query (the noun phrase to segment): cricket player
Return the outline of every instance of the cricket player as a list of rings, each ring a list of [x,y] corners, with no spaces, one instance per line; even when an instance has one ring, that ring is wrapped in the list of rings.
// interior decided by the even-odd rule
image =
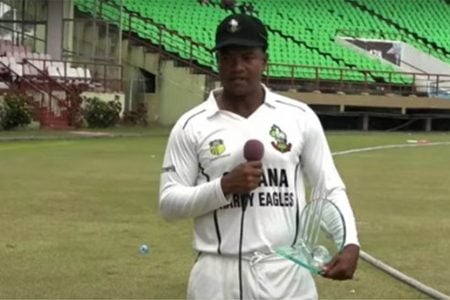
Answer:
[[[305,183],[309,182],[327,191],[329,198],[342,212],[347,230],[344,249],[324,268],[322,276],[338,280],[351,279],[356,269],[359,251],[359,245],[354,217],[343,183],[336,169],[320,122],[315,113],[305,104],[274,93],[261,83],[261,77],[267,63],[268,34],[264,24],[257,18],[246,15],[229,15],[219,25],[216,32],[216,51],[222,87],[212,91],[206,101],[181,116],[172,129],[165,152],[160,185],[160,213],[165,219],[194,218],[193,248],[199,253],[190,275],[187,294],[188,299],[317,299],[318,295],[313,278],[308,270],[274,253],[278,247],[295,244],[299,231],[299,217],[305,205]],[[265,152],[261,159],[246,161],[243,154],[244,143],[252,138],[261,141]]]

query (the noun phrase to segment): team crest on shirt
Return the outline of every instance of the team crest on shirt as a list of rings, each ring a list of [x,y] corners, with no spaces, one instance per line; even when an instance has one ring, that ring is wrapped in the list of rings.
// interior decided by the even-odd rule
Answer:
[[[292,144],[287,142],[287,138],[286,133],[281,130],[277,125],[273,124],[270,130],[270,136],[271,136],[276,140],[271,142],[272,146],[277,150],[282,153],[288,152],[291,150]]]
[[[231,19],[229,23],[228,24],[228,31],[232,33],[234,33],[238,31],[240,29],[238,21],[234,19]]]
[[[222,139],[217,139],[210,142],[209,141],[210,153],[213,155],[218,156],[224,153],[225,149],[226,149],[224,143]]]

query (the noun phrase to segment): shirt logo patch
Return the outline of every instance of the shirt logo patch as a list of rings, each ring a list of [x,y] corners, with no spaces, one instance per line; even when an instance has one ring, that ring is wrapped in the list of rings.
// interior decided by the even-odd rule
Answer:
[[[291,150],[292,144],[287,142],[287,140],[286,133],[281,130],[277,125],[273,124],[271,128],[269,134],[276,140],[271,142],[272,146],[277,150],[282,153],[288,152]]]
[[[217,139],[210,142],[209,141],[210,153],[213,155],[218,156],[224,153],[225,149],[226,149],[224,143],[222,139]]]

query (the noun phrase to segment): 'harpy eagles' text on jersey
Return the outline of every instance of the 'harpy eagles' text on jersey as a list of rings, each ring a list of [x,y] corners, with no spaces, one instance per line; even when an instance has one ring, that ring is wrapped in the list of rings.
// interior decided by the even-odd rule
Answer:
[[[228,111],[219,110],[212,90],[208,100],[186,113],[176,123],[169,138],[164,160],[160,191],[160,210],[162,215],[169,219],[188,217],[194,217],[194,247],[197,251],[233,255],[238,255],[242,195],[234,194],[224,197],[219,181],[222,175],[244,161],[243,148],[246,141],[250,139],[257,139],[264,144],[265,151],[262,160],[264,174],[258,187],[249,194],[248,206],[245,213],[244,239],[242,249],[242,253],[250,253],[255,251],[272,252],[278,247],[293,244],[299,231],[298,219],[305,202],[304,174],[312,184],[317,184],[322,175],[321,187],[331,192],[329,197],[340,209],[343,214],[347,228],[346,244],[352,243],[358,244],[354,218],[347,197],[344,185],[334,165],[330,151],[320,123],[314,112],[305,104],[273,93],[265,87],[265,101],[253,114],[246,118]]]

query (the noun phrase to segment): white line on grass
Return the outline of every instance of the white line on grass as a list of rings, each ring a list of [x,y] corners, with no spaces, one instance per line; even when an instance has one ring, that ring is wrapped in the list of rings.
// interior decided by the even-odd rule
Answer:
[[[28,144],[12,145],[5,145],[7,146],[0,145],[0,151],[16,150],[21,149],[34,149],[38,148],[49,147],[66,146],[74,144],[74,142],[72,141],[53,141],[52,139],[52,143],[38,143],[40,144],[32,143]]]
[[[436,290],[429,286],[428,286],[413,278],[408,276],[383,262],[377,259],[365,252],[361,250],[360,257],[365,261],[377,268],[380,269],[388,274],[420,291],[429,296],[435,299],[450,299],[450,296],[447,295]],[[428,143],[420,144],[422,143],[412,144],[398,144],[378,146],[369,147],[352,149],[343,151],[339,151],[332,153],[334,157],[335,156],[357,153],[362,152],[381,150],[396,148],[419,147],[431,146],[446,145],[450,145],[450,142],[436,142],[432,143]]]
[[[435,146],[442,145],[450,145],[450,142],[435,142],[433,143],[427,143],[419,144],[421,143],[413,144],[396,144],[390,145],[376,146],[363,148],[359,148],[341,151],[334,152],[333,155],[334,156],[350,154],[362,152],[381,150],[397,148],[419,147]]]

